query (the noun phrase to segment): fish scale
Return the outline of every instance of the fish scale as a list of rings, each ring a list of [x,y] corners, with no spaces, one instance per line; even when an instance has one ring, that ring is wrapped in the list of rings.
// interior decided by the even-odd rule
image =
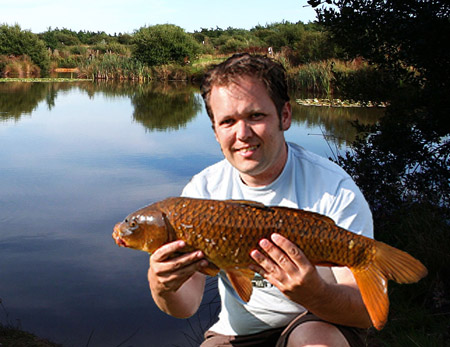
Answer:
[[[299,210],[277,207],[268,207],[254,203],[250,204],[238,202],[224,203],[220,201],[210,201],[214,208],[208,207],[200,200],[178,201],[178,198],[169,199],[159,207],[166,213],[177,234],[177,238],[185,241],[196,249],[202,249],[208,258],[214,258],[216,254],[224,254],[223,248],[230,249],[243,249],[246,251],[240,252],[237,260],[234,252],[229,260],[231,264],[239,263],[246,268],[252,261],[248,253],[257,246],[255,241],[264,238],[269,238],[272,233],[276,232],[281,234],[300,246],[307,258],[313,261],[317,260],[337,265],[347,264],[352,265],[365,258],[363,253],[371,251],[368,242],[359,242],[357,248],[342,247],[342,244],[355,244],[354,235],[338,227],[328,218],[318,214],[312,219],[312,212],[297,213]],[[192,229],[203,236],[197,239],[192,231]],[[233,235],[225,240],[220,235]],[[243,237],[235,238],[236,233]],[[279,220],[284,221],[280,226]],[[243,206],[243,208],[236,208],[236,206]]]
[[[380,329],[385,325],[388,316],[389,304],[387,285],[388,280],[393,280],[399,283],[415,283],[428,273],[424,265],[407,253],[383,243],[348,231],[337,226],[332,219],[320,214],[304,210],[274,206],[266,206],[257,202],[231,200],[225,201],[174,197],[157,202],[132,213],[114,227],[113,237],[118,245],[145,251],[151,253],[166,243],[176,240],[183,240],[186,244],[182,252],[201,250],[209,262],[209,266],[201,271],[214,277],[220,269],[225,271],[233,287],[244,302],[249,302],[253,289],[251,280],[255,274],[248,267],[254,262],[250,256],[250,252],[258,247],[258,242],[263,238],[270,239],[271,233],[281,234],[299,247],[313,265],[346,266],[352,271],[370,317],[375,328]]]

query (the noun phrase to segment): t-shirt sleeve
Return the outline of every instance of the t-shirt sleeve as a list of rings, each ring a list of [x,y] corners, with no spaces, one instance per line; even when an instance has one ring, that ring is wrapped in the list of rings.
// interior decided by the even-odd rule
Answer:
[[[181,195],[182,197],[199,198],[205,198],[204,193],[202,195],[202,191],[201,186],[196,178],[196,176],[194,176],[190,181],[184,188],[182,191]]]
[[[349,177],[346,179],[342,180],[337,190],[335,199],[330,208],[329,216],[335,220],[336,224],[343,228],[358,234],[373,238],[373,221],[371,212],[368,204],[363,195],[352,179]]]

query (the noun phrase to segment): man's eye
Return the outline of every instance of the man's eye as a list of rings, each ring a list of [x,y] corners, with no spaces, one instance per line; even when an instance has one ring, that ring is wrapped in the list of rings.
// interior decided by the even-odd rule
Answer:
[[[251,119],[254,120],[259,120],[263,118],[264,118],[264,114],[260,113],[255,113],[251,115]]]
[[[230,118],[229,119],[225,119],[220,122],[219,125],[230,125],[234,123],[234,120]]]

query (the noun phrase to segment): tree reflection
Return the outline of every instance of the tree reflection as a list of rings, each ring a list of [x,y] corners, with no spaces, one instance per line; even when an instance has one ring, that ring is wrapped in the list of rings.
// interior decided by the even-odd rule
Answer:
[[[0,120],[12,120],[19,121],[23,115],[31,115],[41,101],[45,101],[49,109],[51,109],[55,106],[55,102],[58,92],[62,91],[66,91],[78,85],[77,83],[59,82],[46,83],[34,82],[8,82],[6,83],[0,83]]]
[[[193,85],[181,84],[158,83],[152,84],[118,83],[112,83],[107,81],[102,83],[80,82],[56,82],[48,83],[16,82],[0,83],[0,120],[12,120],[19,121],[23,115],[31,115],[40,102],[44,101],[50,110],[54,107],[59,92],[76,88],[86,93],[91,99],[98,93],[111,98],[122,97],[129,97],[134,107],[133,118],[147,129],[152,130],[178,129],[186,125],[202,109],[202,100],[195,92],[199,89]]]
[[[130,98],[134,108],[133,119],[150,131],[175,130],[182,128],[201,111],[203,102],[197,92],[199,87],[184,83],[162,83],[140,84],[125,82],[120,83],[108,81],[100,81],[98,82],[68,82],[34,83],[16,82],[0,83],[0,120],[12,120],[19,121],[22,115],[31,115],[40,102],[44,101],[49,109],[54,108],[59,92],[75,88],[87,94],[90,98],[94,98],[96,93],[109,98]],[[356,121],[365,125],[376,123],[380,116],[384,114],[384,109],[366,108],[346,108],[302,106],[293,101],[293,121],[299,124],[304,124],[308,127],[321,127],[325,135],[338,146],[351,142],[355,139],[357,132],[349,123]]]
[[[200,96],[195,93],[192,86],[171,86],[167,84],[161,85],[146,85],[140,88],[139,90],[131,99],[134,108],[133,118],[149,130],[168,130],[166,129],[176,130],[182,128],[202,110],[202,101]]]
[[[12,120],[19,121],[23,114],[31,115],[32,111],[36,108],[39,102],[46,99],[48,93],[47,88],[49,87],[43,84],[27,83],[22,83],[18,82],[16,83],[0,83],[0,119],[5,121],[8,120]]]
[[[304,106],[292,101],[293,117],[293,123],[305,124],[308,127],[321,127],[323,132],[321,135],[327,136],[327,140],[329,140],[338,146],[351,143],[355,140],[358,132],[356,127],[350,125],[355,122],[365,125],[371,125],[376,123],[384,113],[384,108],[364,108],[360,107],[354,108],[350,107]]]

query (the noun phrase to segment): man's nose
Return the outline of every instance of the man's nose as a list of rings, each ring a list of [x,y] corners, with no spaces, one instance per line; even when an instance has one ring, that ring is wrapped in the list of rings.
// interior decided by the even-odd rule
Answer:
[[[236,123],[236,135],[238,140],[244,141],[253,135],[253,131],[250,125],[244,120],[241,120]]]

